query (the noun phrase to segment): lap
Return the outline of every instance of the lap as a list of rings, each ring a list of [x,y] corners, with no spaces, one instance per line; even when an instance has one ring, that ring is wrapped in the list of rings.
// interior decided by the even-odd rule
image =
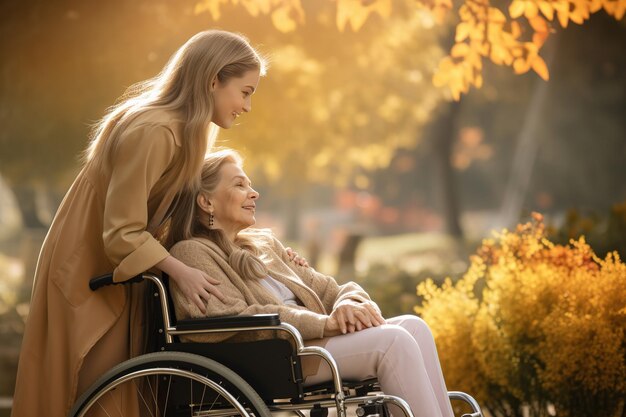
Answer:
[[[427,327],[421,319],[415,316],[407,315],[388,319],[386,324],[377,327],[373,327],[352,333],[331,337],[324,347],[335,359],[342,377],[346,379],[363,379],[375,377],[378,367],[384,356],[389,353],[392,344],[398,343],[405,348],[401,349],[407,354],[414,355],[420,355],[420,349],[414,334],[421,332],[422,327]],[[307,377],[307,384],[315,384],[330,377],[330,369],[323,363],[315,376]]]

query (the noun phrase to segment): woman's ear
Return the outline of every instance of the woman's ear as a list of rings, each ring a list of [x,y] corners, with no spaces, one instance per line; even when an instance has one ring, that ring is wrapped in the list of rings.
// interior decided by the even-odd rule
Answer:
[[[197,203],[202,210],[208,213],[212,212],[213,210],[212,204],[210,200],[206,195],[200,194],[197,197]]]
[[[215,76],[211,83],[210,87],[210,91],[213,92],[215,91],[218,85],[219,81],[217,76]]]

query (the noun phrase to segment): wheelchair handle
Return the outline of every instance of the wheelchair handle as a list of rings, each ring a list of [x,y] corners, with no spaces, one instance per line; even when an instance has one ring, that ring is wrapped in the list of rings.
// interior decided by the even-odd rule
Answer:
[[[117,282],[113,281],[113,273],[103,275],[90,279],[89,286],[92,291],[95,291],[104,286],[111,285],[128,284],[133,283],[137,283],[142,282],[144,278],[142,274],[137,275],[125,281]]]

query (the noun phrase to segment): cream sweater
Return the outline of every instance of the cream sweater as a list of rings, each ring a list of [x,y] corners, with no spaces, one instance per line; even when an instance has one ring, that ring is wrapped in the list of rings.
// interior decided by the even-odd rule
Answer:
[[[289,288],[301,302],[303,306],[284,305],[256,279],[250,279],[241,276],[229,265],[225,253],[212,241],[201,238],[196,238],[179,242],[171,248],[170,254],[189,266],[199,269],[221,282],[217,287],[225,297],[225,304],[213,296],[207,304],[207,316],[244,315],[275,313],[279,314],[281,321],[291,324],[299,330],[305,340],[318,339],[323,338],[326,321],[336,305],[343,300],[350,299],[360,302],[369,301],[369,296],[358,284],[351,282],[339,286],[334,278],[317,272],[312,268],[299,266],[290,261],[283,245],[274,237],[269,234],[263,237],[267,242],[264,252],[269,275]],[[176,315],[179,319],[205,317],[195,305],[187,300],[172,280],[171,289],[174,302]],[[190,336],[186,339],[201,342],[214,342],[228,338],[228,335],[206,335]]]

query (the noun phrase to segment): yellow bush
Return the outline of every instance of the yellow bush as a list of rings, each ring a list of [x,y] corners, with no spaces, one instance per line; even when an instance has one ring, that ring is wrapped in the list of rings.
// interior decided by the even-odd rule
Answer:
[[[535,213],[533,222],[518,226],[515,232],[504,231],[485,241],[473,257],[468,272],[454,285],[449,281],[440,289],[429,280],[417,287],[425,302],[415,309],[433,328],[448,385],[474,393],[494,415],[521,415],[521,405],[529,407],[532,415],[541,416],[548,415],[548,406],[553,404],[558,415],[570,416],[613,415],[622,414],[626,392],[626,266],[616,253],[609,253],[605,259],[598,259],[582,237],[566,246],[553,244],[547,239],[542,217]]]

